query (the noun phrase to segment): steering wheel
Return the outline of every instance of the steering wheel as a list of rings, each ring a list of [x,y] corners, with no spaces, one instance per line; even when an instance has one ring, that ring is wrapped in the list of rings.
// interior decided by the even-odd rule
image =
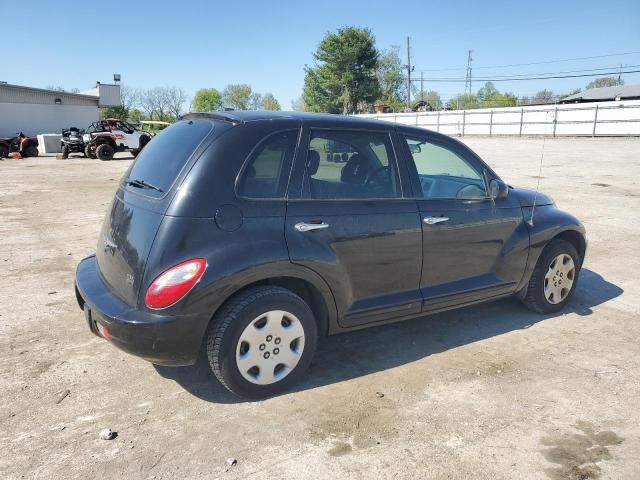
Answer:
[[[471,185],[466,185],[458,190],[456,194],[456,198],[460,198],[475,199],[482,198],[486,197],[484,189],[476,185],[470,184]]]
[[[380,176],[381,173],[386,172],[387,172],[387,176],[389,171],[389,166],[387,165],[388,166],[383,166],[376,169],[368,175],[365,181],[365,186],[369,186],[382,185],[382,183],[373,181],[376,177]]]

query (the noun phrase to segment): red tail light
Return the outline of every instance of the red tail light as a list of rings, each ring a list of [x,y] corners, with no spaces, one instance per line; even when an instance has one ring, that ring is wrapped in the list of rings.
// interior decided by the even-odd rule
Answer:
[[[206,260],[201,258],[198,258],[186,261],[172,267],[160,274],[151,284],[147,290],[145,297],[145,302],[147,307],[153,309],[160,309],[168,307],[172,305],[182,298],[192,289],[202,276],[207,266]]]

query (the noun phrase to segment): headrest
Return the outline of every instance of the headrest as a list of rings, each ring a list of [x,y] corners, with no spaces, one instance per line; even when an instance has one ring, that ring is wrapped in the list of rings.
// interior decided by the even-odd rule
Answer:
[[[341,171],[341,180],[343,183],[358,184],[363,184],[365,183],[368,171],[368,166],[365,158],[358,154],[353,154]]]
[[[307,161],[307,176],[311,176],[316,174],[318,170],[320,161],[320,155],[317,151],[313,150],[308,150]]]

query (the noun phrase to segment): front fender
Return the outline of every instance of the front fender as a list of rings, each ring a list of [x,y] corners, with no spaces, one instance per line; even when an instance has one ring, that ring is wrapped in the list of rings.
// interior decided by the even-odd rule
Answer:
[[[522,207],[523,215],[526,221],[530,236],[530,249],[524,276],[522,281],[518,288],[520,290],[526,287],[540,255],[547,244],[554,238],[566,232],[575,232],[581,236],[586,245],[586,231],[584,225],[575,217],[559,209],[553,205],[543,205],[545,206],[527,207]]]

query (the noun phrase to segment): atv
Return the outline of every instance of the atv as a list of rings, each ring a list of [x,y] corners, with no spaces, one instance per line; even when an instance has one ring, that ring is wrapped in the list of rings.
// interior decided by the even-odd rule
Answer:
[[[92,135],[105,134],[110,135],[113,139],[113,145],[114,153],[117,151],[128,151],[135,157],[151,139],[151,135],[145,131],[137,130],[128,123],[116,118],[110,118],[92,123],[86,131],[83,137],[85,144],[91,143],[92,139]]]
[[[37,157],[39,153],[38,148],[39,143],[37,139],[33,137],[26,137],[23,132],[18,132],[15,137],[7,138],[0,138],[0,158],[8,157],[11,152],[18,152],[24,157]]]
[[[82,135],[84,132],[75,127],[70,127],[72,128],[62,130],[61,147],[61,159],[67,159],[70,153],[80,153],[85,156],[85,143]]]

